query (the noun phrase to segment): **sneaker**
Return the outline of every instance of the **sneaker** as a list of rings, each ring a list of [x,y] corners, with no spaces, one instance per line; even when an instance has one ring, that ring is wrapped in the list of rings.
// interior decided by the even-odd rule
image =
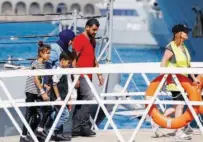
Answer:
[[[189,135],[188,135],[182,131],[177,131],[175,137],[176,140],[191,140],[193,138]]]
[[[30,142],[30,140],[26,137],[22,137],[21,135],[20,140],[19,142]]]
[[[192,128],[190,127],[185,127],[183,131],[188,135],[193,133],[194,132]]]
[[[151,118],[151,123],[152,129],[154,133],[154,136],[153,137],[157,138],[161,136],[161,134],[159,132],[159,127]]]

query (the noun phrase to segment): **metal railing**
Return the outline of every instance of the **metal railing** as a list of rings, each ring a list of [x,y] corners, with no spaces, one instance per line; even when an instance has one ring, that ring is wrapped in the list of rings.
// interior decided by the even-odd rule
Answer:
[[[119,96],[123,94],[123,96],[128,94],[124,91],[132,75],[136,74],[145,73],[161,73],[166,74],[161,82],[154,95],[150,100],[120,100],[122,99],[114,100],[103,100],[101,96],[108,96],[109,94],[113,95],[114,94],[101,92],[101,94],[96,91],[95,87],[86,75],[85,78],[91,89],[95,97],[95,100],[87,101],[68,101],[76,83],[79,77],[80,76],[76,77],[70,87],[68,95],[64,101],[56,102],[43,102],[27,103],[15,100],[11,95],[9,91],[2,80],[0,80],[0,85],[8,98],[8,100],[4,101],[0,100],[0,108],[3,108],[8,115],[14,125],[20,134],[21,130],[20,127],[12,116],[8,111],[8,108],[12,107],[16,111],[23,123],[25,125],[32,137],[36,142],[38,141],[36,137],[18,107],[33,106],[58,105],[62,106],[54,122],[46,139],[46,142],[48,142],[64,108],[66,104],[98,104],[104,112],[110,124],[113,128],[119,141],[125,142],[123,137],[117,128],[110,114],[104,104],[112,104],[116,105],[123,104],[149,104],[144,112],[142,117],[135,129],[133,134],[127,142],[131,142],[136,138],[137,133],[144,121],[149,112],[150,109],[153,104],[184,104],[188,106],[198,125],[203,135],[203,127],[194,110],[192,106],[195,105],[203,105],[203,102],[199,102],[189,101],[187,97],[183,95],[185,102],[176,101],[157,101],[157,97],[168,75],[169,74],[173,74],[173,77],[180,90],[182,94],[186,94],[185,93],[179,82],[174,74],[188,73],[199,74],[203,73],[203,68],[165,68],[157,67],[150,70],[146,70],[147,63],[142,63],[146,65],[139,64],[133,63],[135,64],[119,64],[103,65],[98,68],[91,68],[77,69],[79,68],[54,70],[55,69],[47,70],[26,70],[4,71],[0,72],[0,78],[31,76],[36,76],[60,74],[87,74],[93,73],[94,74],[98,73],[107,74],[111,73],[115,74],[120,73],[118,74],[126,73],[131,74],[122,92],[119,93]],[[145,94],[142,92],[129,92],[135,95]]]

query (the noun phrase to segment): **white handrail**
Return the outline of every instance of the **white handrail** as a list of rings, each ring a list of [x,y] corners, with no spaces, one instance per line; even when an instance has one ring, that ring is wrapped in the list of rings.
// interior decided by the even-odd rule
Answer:
[[[48,106],[53,105],[51,106],[58,105],[62,105],[63,103],[63,101],[47,102],[30,102],[20,101],[22,102],[17,102],[15,103],[17,107],[23,107],[40,106]],[[151,101],[147,100],[101,100],[102,103],[107,104],[147,104]],[[155,101],[154,104],[165,104],[176,105],[180,104],[185,105],[187,104],[183,101],[163,100],[165,101]],[[96,100],[90,100],[92,101],[86,100],[84,101],[69,101],[68,104],[76,105],[81,104],[79,105],[88,104],[98,104]],[[9,108],[13,107],[11,103],[13,102],[9,101],[2,101],[0,105],[0,108]],[[203,105],[203,102],[195,101],[190,101],[191,105],[194,106],[199,106]]]
[[[23,70],[5,71],[1,71],[0,74],[0,78],[7,77],[12,77],[29,76],[33,76],[38,75],[36,76],[50,75],[69,74],[82,74],[86,73],[86,74],[105,73],[148,73],[155,74],[153,73],[172,74],[186,74],[184,73],[193,74],[203,74],[203,68],[174,68],[156,67],[156,68],[152,66],[147,63],[128,63],[124,64],[112,64],[100,65],[100,67],[96,68],[77,68],[61,69],[57,69],[35,70]]]
[[[19,100],[18,101],[13,99],[2,81],[0,81],[0,85],[7,96],[9,100],[0,102],[0,108],[5,108],[14,107],[16,111],[21,118],[31,134],[33,138],[37,141],[37,140],[34,134],[27,123],[26,123],[24,118],[19,110],[19,107],[32,106],[61,105],[63,106],[54,124],[56,124],[60,114],[63,108],[67,103],[72,104],[99,104],[106,115],[109,121],[113,127],[116,133],[117,137],[120,141],[124,142],[124,140],[117,128],[115,124],[112,120],[112,118],[104,106],[104,104],[114,104],[117,106],[120,104],[149,104],[145,111],[143,116],[137,126],[129,142],[132,142],[138,131],[141,125],[144,121],[153,103],[154,104],[184,104],[189,105],[190,110],[193,111],[191,106],[196,105],[203,105],[203,102],[195,102],[186,100],[186,102],[178,101],[160,101],[156,100],[157,96],[164,81],[163,79],[160,84],[160,85],[156,91],[155,95],[153,96],[151,100],[103,100],[95,90],[92,84],[86,75],[85,77],[89,85],[94,92],[93,92],[97,100],[87,101],[71,101],[67,102],[68,98],[66,98],[66,104],[64,101],[58,102],[42,102],[26,103]],[[0,77],[7,77],[35,75],[44,75],[65,74],[78,74],[101,73],[130,73],[131,75],[129,79],[136,73],[172,73],[176,74],[190,73],[194,74],[198,73],[203,74],[203,68],[166,68],[156,67],[156,68],[149,64],[145,63],[136,63],[132,64],[112,64],[102,65],[98,68],[85,68],[63,69],[57,70],[53,69],[49,70],[22,70],[8,71],[4,71],[0,72]],[[203,133],[203,128],[196,116],[193,112],[195,119],[200,127]],[[45,141],[48,141],[54,128],[53,125],[51,131]],[[143,92],[130,92],[133,93],[143,95]],[[102,93],[103,97],[109,93]],[[123,91],[123,95],[128,94]],[[145,69],[147,68],[152,67],[154,67],[149,69]],[[72,88],[75,85],[72,83]],[[126,85],[129,84],[128,81],[127,81]],[[112,92],[108,94],[113,94]]]

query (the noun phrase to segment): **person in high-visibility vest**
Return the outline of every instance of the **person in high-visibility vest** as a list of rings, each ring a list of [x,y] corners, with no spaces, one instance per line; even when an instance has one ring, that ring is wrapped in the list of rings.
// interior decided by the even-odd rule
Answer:
[[[184,41],[188,39],[188,33],[192,30],[185,25],[179,24],[177,25],[175,25],[172,29],[173,35],[174,35],[172,40],[167,46],[163,57],[161,63],[161,67],[175,67],[179,68],[184,67],[190,67],[190,63],[191,59],[189,52],[185,44],[184,45]],[[180,100],[184,101],[184,99],[180,91],[177,87],[175,83],[172,78],[171,83],[168,83],[166,87],[167,91],[171,92],[174,101],[175,100]],[[175,113],[175,117],[182,115],[184,107],[184,105],[175,105],[174,108],[170,108],[165,111],[164,115],[167,116],[172,115],[170,114]],[[176,139],[177,138],[182,140],[186,140],[191,139],[191,136],[187,135],[186,133],[181,130],[183,129],[177,129],[175,132]],[[188,77],[189,76],[197,83],[199,83],[199,80],[193,75],[191,75],[183,74]],[[155,130],[155,134],[158,135],[158,134]]]

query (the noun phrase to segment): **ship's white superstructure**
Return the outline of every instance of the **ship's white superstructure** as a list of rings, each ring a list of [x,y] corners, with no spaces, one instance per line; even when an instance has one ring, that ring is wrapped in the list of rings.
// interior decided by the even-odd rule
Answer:
[[[156,1],[152,0],[153,1],[148,1],[140,0],[142,1],[132,0],[115,0],[114,2],[113,17],[113,42],[114,44],[136,46],[134,45],[155,46],[164,47],[170,39],[170,35],[167,27],[165,23],[163,18],[162,13],[156,4]],[[100,11],[102,15],[106,14],[107,10],[107,6],[108,6],[106,2],[100,2],[102,3],[97,3],[96,6]],[[106,19],[100,19],[101,28],[101,32],[104,29],[106,21]],[[81,20],[81,22],[79,19],[78,23],[77,23],[79,27],[84,27],[85,22]]]

